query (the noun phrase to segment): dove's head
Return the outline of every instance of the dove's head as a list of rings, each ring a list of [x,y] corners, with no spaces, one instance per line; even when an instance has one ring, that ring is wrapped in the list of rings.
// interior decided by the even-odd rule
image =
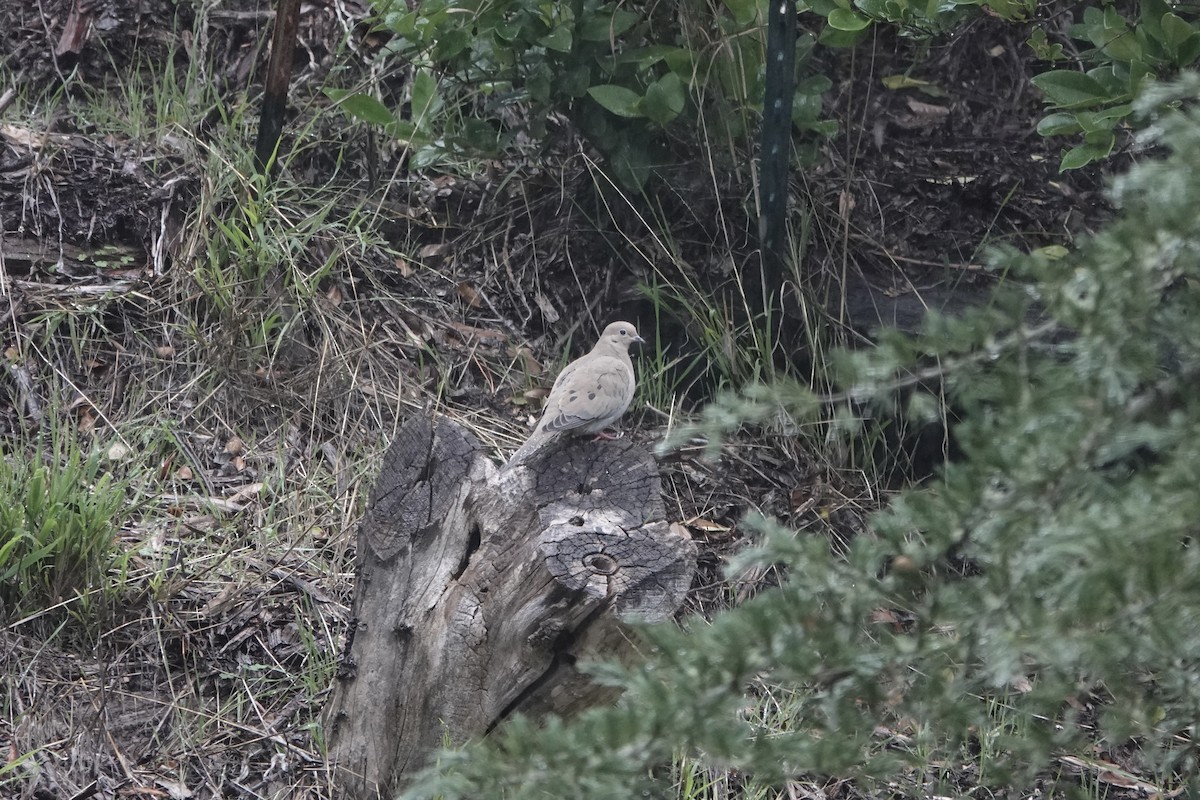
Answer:
[[[645,340],[638,334],[635,327],[630,323],[622,321],[610,323],[605,329],[600,338],[600,343],[615,347],[626,352],[633,343],[643,344]]]

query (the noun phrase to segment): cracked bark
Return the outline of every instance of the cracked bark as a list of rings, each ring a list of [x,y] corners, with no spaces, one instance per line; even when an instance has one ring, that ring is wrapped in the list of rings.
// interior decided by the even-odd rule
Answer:
[[[580,658],[631,656],[636,641],[628,622],[666,620],[678,609],[694,575],[695,548],[683,527],[667,522],[655,462],[646,452],[627,442],[565,442],[513,470],[501,471],[485,457],[476,438],[452,421],[421,416],[408,420],[387,452],[358,535],[358,568],[351,634],[326,711],[330,757],[349,796],[362,799],[388,793],[429,760],[446,739],[457,745],[488,733],[514,712],[530,716],[565,715],[615,700],[615,689],[596,685],[574,666]]]

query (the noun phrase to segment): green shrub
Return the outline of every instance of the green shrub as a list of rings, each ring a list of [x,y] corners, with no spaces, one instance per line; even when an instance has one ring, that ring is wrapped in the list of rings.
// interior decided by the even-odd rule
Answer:
[[[88,598],[94,593],[110,589],[109,571],[115,564],[119,551],[116,534],[126,506],[125,485],[104,471],[102,454],[95,450],[84,456],[68,433],[53,433],[47,453],[36,453],[33,459],[26,448],[0,445],[0,596],[5,614],[10,617],[31,615],[54,605]]]
[[[427,166],[455,154],[495,154],[510,144],[518,132],[541,141],[551,115],[567,115],[606,157],[614,175],[628,188],[641,188],[665,151],[667,131],[710,131],[713,139],[747,142],[763,97],[766,0],[729,0],[720,4],[689,0],[661,3],[610,3],[587,0],[551,4],[536,0],[431,0],[411,8],[399,2],[380,13],[380,27],[395,35],[381,57],[387,67],[414,65],[406,118],[370,94],[329,90],[351,116],[383,127],[388,134],[410,147],[413,167]],[[835,126],[820,117],[821,97],[831,84],[824,76],[804,75],[814,39],[804,34],[799,42],[797,68],[802,74],[793,105],[796,130],[830,134]]]
[[[864,40],[872,26],[883,24],[895,26],[903,36],[930,36],[951,31],[980,12],[985,6],[989,12],[1006,20],[1023,20],[1036,9],[1037,0],[1001,0],[995,3],[984,0],[951,0],[947,2],[929,2],[923,0],[798,0],[799,11],[811,12],[823,18],[825,22],[818,39],[821,43],[839,47],[852,46]]]
[[[409,797],[624,797],[669,794],[652,776],[678,752],[736,769],[759,783],[779,783],[806,774],[849,778],[889,795],[976,794],[964,781],[1014,796],[1049,790],[1059,756],[1090,760],[1116,752],[1141,781],[1196,795],[1200,782],[1193,727],[1200,712],[1200,552],[1196,539],[1200,510],[1200,285],[1200,111],[1183,101],[1200,97],[1200,80],[1191,75],[1180,84],[1151,91],[1139,111],[1183,103],[1148,132],[1170,155],[1138,167],[1113,185],[1120,220],[1062,261],[1002,252],[994,260],[1022,278],[990,307],[957,320],[933,319],[919,338],[892,337],[876,351],[841,358],[845,393],[820,402],[801,387],[775,387],[713,407],[706,416],[710,433],[748,412],[763,417],[779,402],[804,415],[816,407],[894,399],[916,363],[927,378],[937,373],[964,417],[954,431],[967,455],[927,486],[906,491],[840,556],[823,537],[787,530],[770,520],[749,520],[763,535],[761,546],[740,561],[785,565],[789,580],[708,624],[648,629],[656,654],[640,668],[595,667],[599,675],[626,688],[621,706],[539,728],[518,719],[481,744],[450,752],[405,795]],[[747,695],[770,697],[760,711]]]
[[[1169,5],[1165,0],[1142,0],[1136,22],[1126,18],[1111,4],[1084,8],[1082,20],[1070,28],[1072,38],[1091,45],[1077,59],[1089,69],[1055,70],[1038,75],[1032,80],[1044,93],[1052,112],[1038,123],[1038,132],[1045,136],[1083,135],[1083,142],[1064,153],[1060,166],[1064,170],[1078,168],[1107,157],[1115,146],[1118,127],[1134,121],[1133,100],[1147,83],[1171,76],[1200,59],[1200,22],[1193,8]],[[1044,31],[1035,30],[1029,42],[1039,58],[1053,63],[1065,60],[1062,45],[1050,43]]]

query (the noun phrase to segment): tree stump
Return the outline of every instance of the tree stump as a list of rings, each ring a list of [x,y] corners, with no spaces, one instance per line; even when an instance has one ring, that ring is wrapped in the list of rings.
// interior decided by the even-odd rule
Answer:
[[[666,521],[656,464],[649,454],[629,443],[570,441],[550,447],[524,465],[502,471],[489,461],[475,437],[452,421],[421,416],[408,420],[387,452],[358,535],[358,565],[351,631],[326,713],[330,757],[349,797],[366,798],[388,793],[425,764],[446,741],[458,745],[489,732],[513,713],[565,715],[615,699],[615,689],[599,686],[575,668],[576,660],[598,654],[610,658],[632,651],[631,622],[667,620],[681,604],[695,571],[695,548],[683,527]]]

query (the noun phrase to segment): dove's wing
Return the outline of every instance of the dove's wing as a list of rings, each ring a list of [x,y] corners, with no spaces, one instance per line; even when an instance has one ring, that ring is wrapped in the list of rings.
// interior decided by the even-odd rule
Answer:
[[[627,358],[605,355],[597,355],[573,363],[556,382],[539,428],[549,432],[570,432],[590,433],[597,432],[614,423],[626,411],[634,392],[634,379],[632,366]]]

